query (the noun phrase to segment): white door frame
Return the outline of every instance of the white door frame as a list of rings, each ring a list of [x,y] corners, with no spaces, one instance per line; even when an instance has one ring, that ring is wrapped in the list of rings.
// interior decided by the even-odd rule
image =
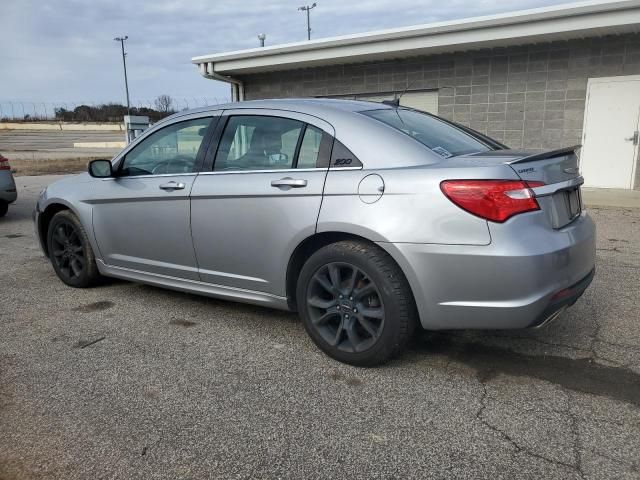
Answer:
[[[587,119],[590,96],[590,89],[593,84],[629,81],[640,81],[640,75],[621,75],[623,76],[603,77],[598,77],[588,78],[587,84],[585,106],[583,122],[583,129],[582,133],[581,144],[584,146],[587,132]],[[637,145],[636,147],[632,165],[630,189],[634,190],[635,186],[636,172],[638,164],[640,149],[640,145]],[[640,124],[635,127],[640,129]],[[640,108],[639,110],[639,119],[640,117]]]

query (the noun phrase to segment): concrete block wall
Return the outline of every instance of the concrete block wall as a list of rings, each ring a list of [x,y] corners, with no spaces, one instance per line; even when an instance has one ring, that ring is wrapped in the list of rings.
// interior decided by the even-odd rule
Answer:
[[[331,66],[248,75],[244,77],[246,99],[292,97],[327,96],[412,90],[437,90],[439,97],[439,115],[456,121],[489,135],[513,148],[548,149],[581,143],[587,84],[588,78],[640,74],[640,34],[567,41],[399,59],[389,61]]]

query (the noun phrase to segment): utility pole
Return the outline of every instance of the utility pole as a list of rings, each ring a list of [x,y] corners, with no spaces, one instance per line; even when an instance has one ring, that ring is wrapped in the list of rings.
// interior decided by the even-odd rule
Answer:
[[[128,39],[128,35],[123,37],[118,37],[114,38],[114,41],[119,41],[121,44],[122,58],[123,62],[124,74],[126,94],[127,104],[127,114],[130,115],[130,100],[129,95],[127,75],[126,62],[126,55],[124,47],[124,42]]]
[[[311,38],[310,16],[310,10],[316,7],[317,6],[315,2],[310,6],[308,5],[299,7],[298,10],[301,11],[306,11],[307,21],[307,26],[308,40],[312,39]]]
[[[265,45],[266,34],[262,33],[258,35],[258,38],[260,42],[260,47],[264,47]]]

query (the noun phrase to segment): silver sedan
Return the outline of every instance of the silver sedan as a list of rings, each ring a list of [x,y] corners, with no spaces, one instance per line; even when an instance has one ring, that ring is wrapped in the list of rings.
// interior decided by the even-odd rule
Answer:
[[[388,104],[339,100],[304,99],[244,102],[181,112],[155,125],[113,159],[92,161],[88,173],[56,182],[43,192],[36,207],[35,224],[43,249],[60,279],[71,287],[91,287],[103,275],[226,299],[297,311],[311,337],[324,352],[340,361],[363,366],[381,364],[403,350],[417,325],[427,329],[498,329],[537,327],[554,318],[578,299],[593,278],[595,259],[595,225],[582,207],[577,155],[574,147],[543,153],[515,151],[469,129],[425,113]]]

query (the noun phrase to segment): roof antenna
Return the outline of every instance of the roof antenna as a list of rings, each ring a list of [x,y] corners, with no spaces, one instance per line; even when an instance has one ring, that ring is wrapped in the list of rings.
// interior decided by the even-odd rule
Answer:
[[[414,86],[417,81],[418,80],[414,80],[414,81],[407,85],[407,86],[397,97],[392,100],[384,100],[380,103],[391,106],[398,107],[400,106],[400,100],[405,93],[412,87]]]
[[[398,104],[400,100],[408,90],[416,84],[417,80],[417,79],[415,80],[409,84],[407,86],[404,90],[397,98]]]

